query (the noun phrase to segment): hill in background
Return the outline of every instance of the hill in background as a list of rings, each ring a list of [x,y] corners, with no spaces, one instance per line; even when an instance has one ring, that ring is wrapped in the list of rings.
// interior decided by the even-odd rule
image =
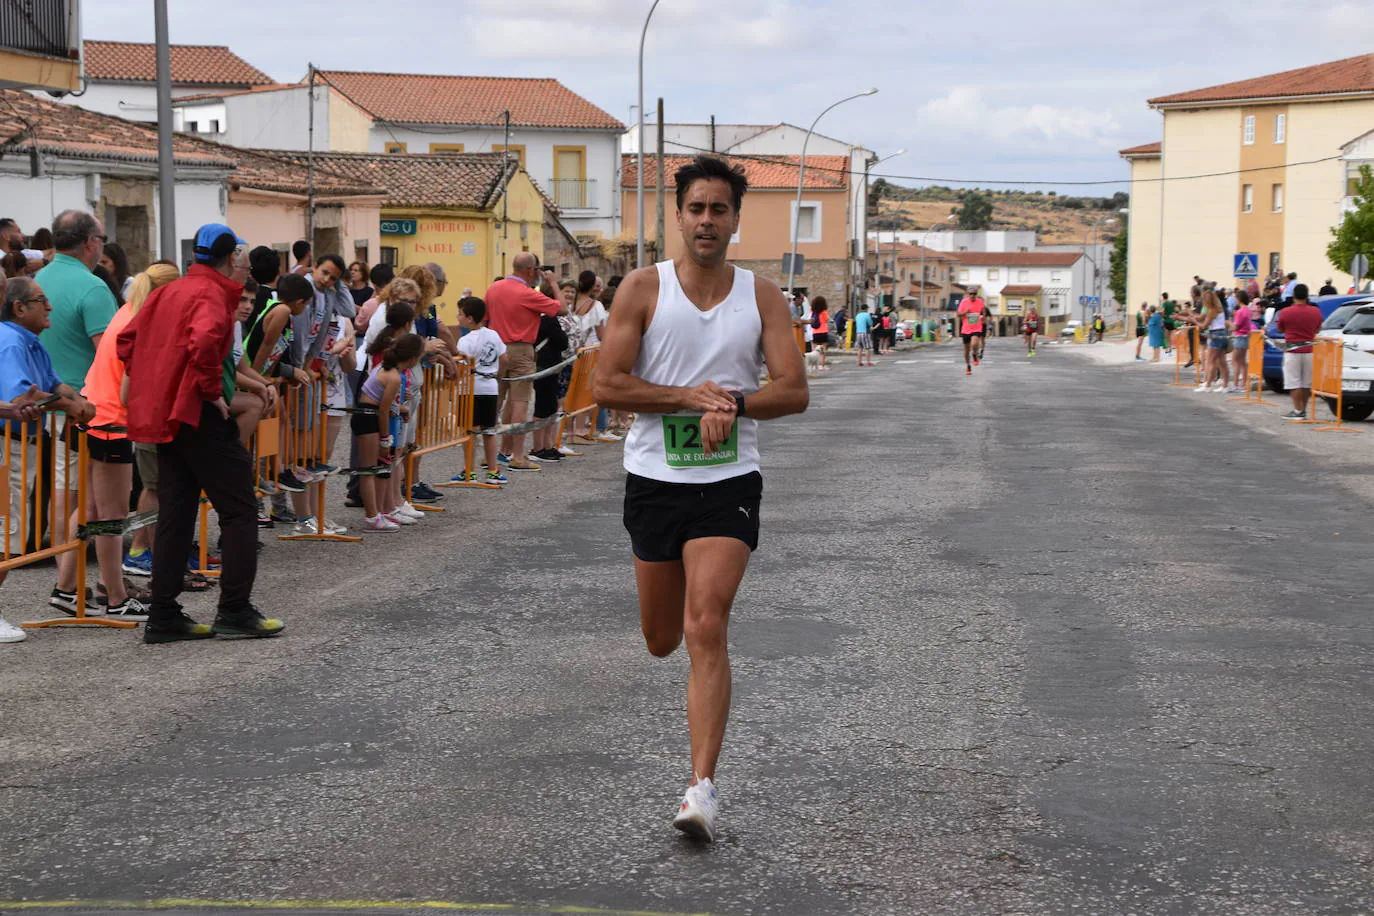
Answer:
[[[1124,217],[1115,212],[1128,205],[1129,196],[1124,191],[1111,197],[1078,197],[1058,195],[1054,192],[1011,190],[957,189],[939,186],[915,189],[896,186],[879,179],[870,186],[870,227],[875,230],[923,231],[958,211],[971,195],[979,195],[992,205],[991,218],[985,228],[996,230],[1028,230],[1038,232],[1040,245],[1083,245],[1089,240],[1094,222],[1116,215],[1119,223],[1100,227],[1099,234],[1104,242],[1113,239],[1124,226]],[[944,230],[956,228],[957,222],[951,221],[940,226]]]

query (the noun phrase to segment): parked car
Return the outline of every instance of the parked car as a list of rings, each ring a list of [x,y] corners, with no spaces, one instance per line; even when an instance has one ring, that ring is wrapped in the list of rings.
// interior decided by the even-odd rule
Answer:
[[[898,324],[893,326],[893,337],[894,341],[899,342],[909,338],[909,331],[900,324]]]
[[[1322,330],[1339,330],[1356,309],[1344,310],[1345,306],[1361,306],[1374,303],[1374,297],[1367,294],[1359,295],[1342,295],[1319,297],[1311,302],[1321,310],[1323,318]],[[1282,361],[1282,352],[1275,347],[1265,346],[1262,373],[1266,386],[1275,393],[1284,393]],[[1277,329],[1276,319],[1264,328],[1265,337],[1277,339],[1281,337]],[[1343,312],[1338,316],[1337,311]]]
[[[1060,330],[1060,338],[1073,338],[1078,330],[1084,323],[1080,320],[1074,319],[1068,321],[1064,328]]]
[[[899,322],[898,329],[903,335],[900,339],[911,340],[915,339],[918,322],[914,320],[909,319]]]
[[[1374,413],[1374,302],[1358,305],[1342,327],[1319,331],[1319,338],[1340,340],[1344,345],[1342,357],[1341,420],[1351,422],[1362,421]],[[1333,415],[1336,413],[1336,399],[1323,398]]]

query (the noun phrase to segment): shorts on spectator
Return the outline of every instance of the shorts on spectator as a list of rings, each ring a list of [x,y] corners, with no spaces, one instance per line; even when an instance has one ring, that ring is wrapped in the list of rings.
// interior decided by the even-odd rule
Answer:
[[[528,403],[533,397],[533,383],[529,380],[506,382],[505,378],[518,377],[533,374],[536,370],[535,352],[532,344],[524,343],[510,343],[507,349],[507,364],[500,383],[501,394],[513,401]]]
[[[1207,346],[1211,349],[1224,351],[1228,348],[1229,335],[1223,330],[1221,331],[1210,331],[1207,342]]]
[[[558,379],[556,375],[552,375],[533,381],[534,402],[533,417],[538,420],[553,416],[558,411]]]
[[[154,444],[134,442],[133,450],[136,467],[143,488],[156,494],[159,480],[157,446]]]
[[[856,348],[860,350],[873,350],[872,337],[870,333],[859,333],[856,338]]]
[[[474,406],[473,423],[476,428],[481,429],[491,428],[497,426],[497,415],[498,395],[474,395]]]
[[[1284,381],[1285,388],[1289,390],[1298,389],[1310,389],[1312,384],[1313,353],[1290,353],[1284,353],[1283,361]]]
[[[381,427],[378,413],[353,413],[350,418],[350,428],[353,436],[360,436],[380,434]],[[365,404],[359,404],[360,407],[369,406]]]
[[[816,333],[813,337],[813,344],[818,347],[826,346],[830,346],[831,342],[831,335],[828,333]]]
[[[1249,335],[1237,335],[1232,337],[1232,344],[1235,350],[1239,350],[1243,351],[1248,350],[1249,342]]]
[[[104,439],[87,433],[86,437],[88,453],[91,460],[111,464],[134,464],[133,444],[126,438],[116,438]]]

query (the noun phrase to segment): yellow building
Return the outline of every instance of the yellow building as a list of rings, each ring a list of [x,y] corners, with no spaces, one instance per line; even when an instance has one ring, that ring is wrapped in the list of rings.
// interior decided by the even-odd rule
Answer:
[[[1374,58],[1373,54],[1148,100],[1163,116],[1163,141],[1120,152],[1130,164],[1132,184],[1128,266],[1128,306],[1133,311],[1167,291],[1176,298],[1186,295],[1195,275],[1231,286],[1235,254],[1255,254],[1261,279],[1273,270],[1294,271],[1315,290],[1329,276],[1343,290],[1351,278],[1330,265],[1325,253],[1331,230],[1340,220],[1346,179],[1341,146],[1374,125]]]
[[[449,282],[440,317],[451,323],[457,321],[455,304],[465,287],[481,297],[494,278],[508,274],[513,254],[528,250],[544,257],[546,220],[557,225],[552,205],[515,160],[497,153],[414,156],[401,154],[327,153],[314,155],[315,163],[328,171],[386,191],[380,215],[381,261],[400,267],[435,262],[444,268]],[[274,153],[304,164],[305,155]]]

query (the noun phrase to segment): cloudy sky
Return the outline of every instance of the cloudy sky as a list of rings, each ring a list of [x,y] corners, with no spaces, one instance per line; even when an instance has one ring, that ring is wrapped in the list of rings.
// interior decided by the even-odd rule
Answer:
[[[1146,107],[1144,99],[1365,53],[1374,48],[1374,20],[1367,0],[1306,7],[1287,0],[1101,0],[918,2],[907,0],[661,0],[649,29],[645,68],[646,105],[663,95],[668,120],[807,124],[831,102],[873,86],[879,94],[849,102],[827,115],[816,130],[886,153],[909,149],[878,169],[906,185],[925,178],[1049,187],[1048,183],[1123,179],[1127,171],[1116,150],[1159,138],[1159,115]],[[553,77],[628,124],[636,95],[636,64],[640,27],[653,0],[414,0],[393,4],[364,0],[237,0],[228,7],[202,0],[170,0],[172,42],[227,45],[278,80],[300,80],[309,61],[328,69]],[[86,38],[152,41],[153,0],[91,0],[83,5]],[[1119,188],[1106,186],[1081,193],[1108,193]]]

